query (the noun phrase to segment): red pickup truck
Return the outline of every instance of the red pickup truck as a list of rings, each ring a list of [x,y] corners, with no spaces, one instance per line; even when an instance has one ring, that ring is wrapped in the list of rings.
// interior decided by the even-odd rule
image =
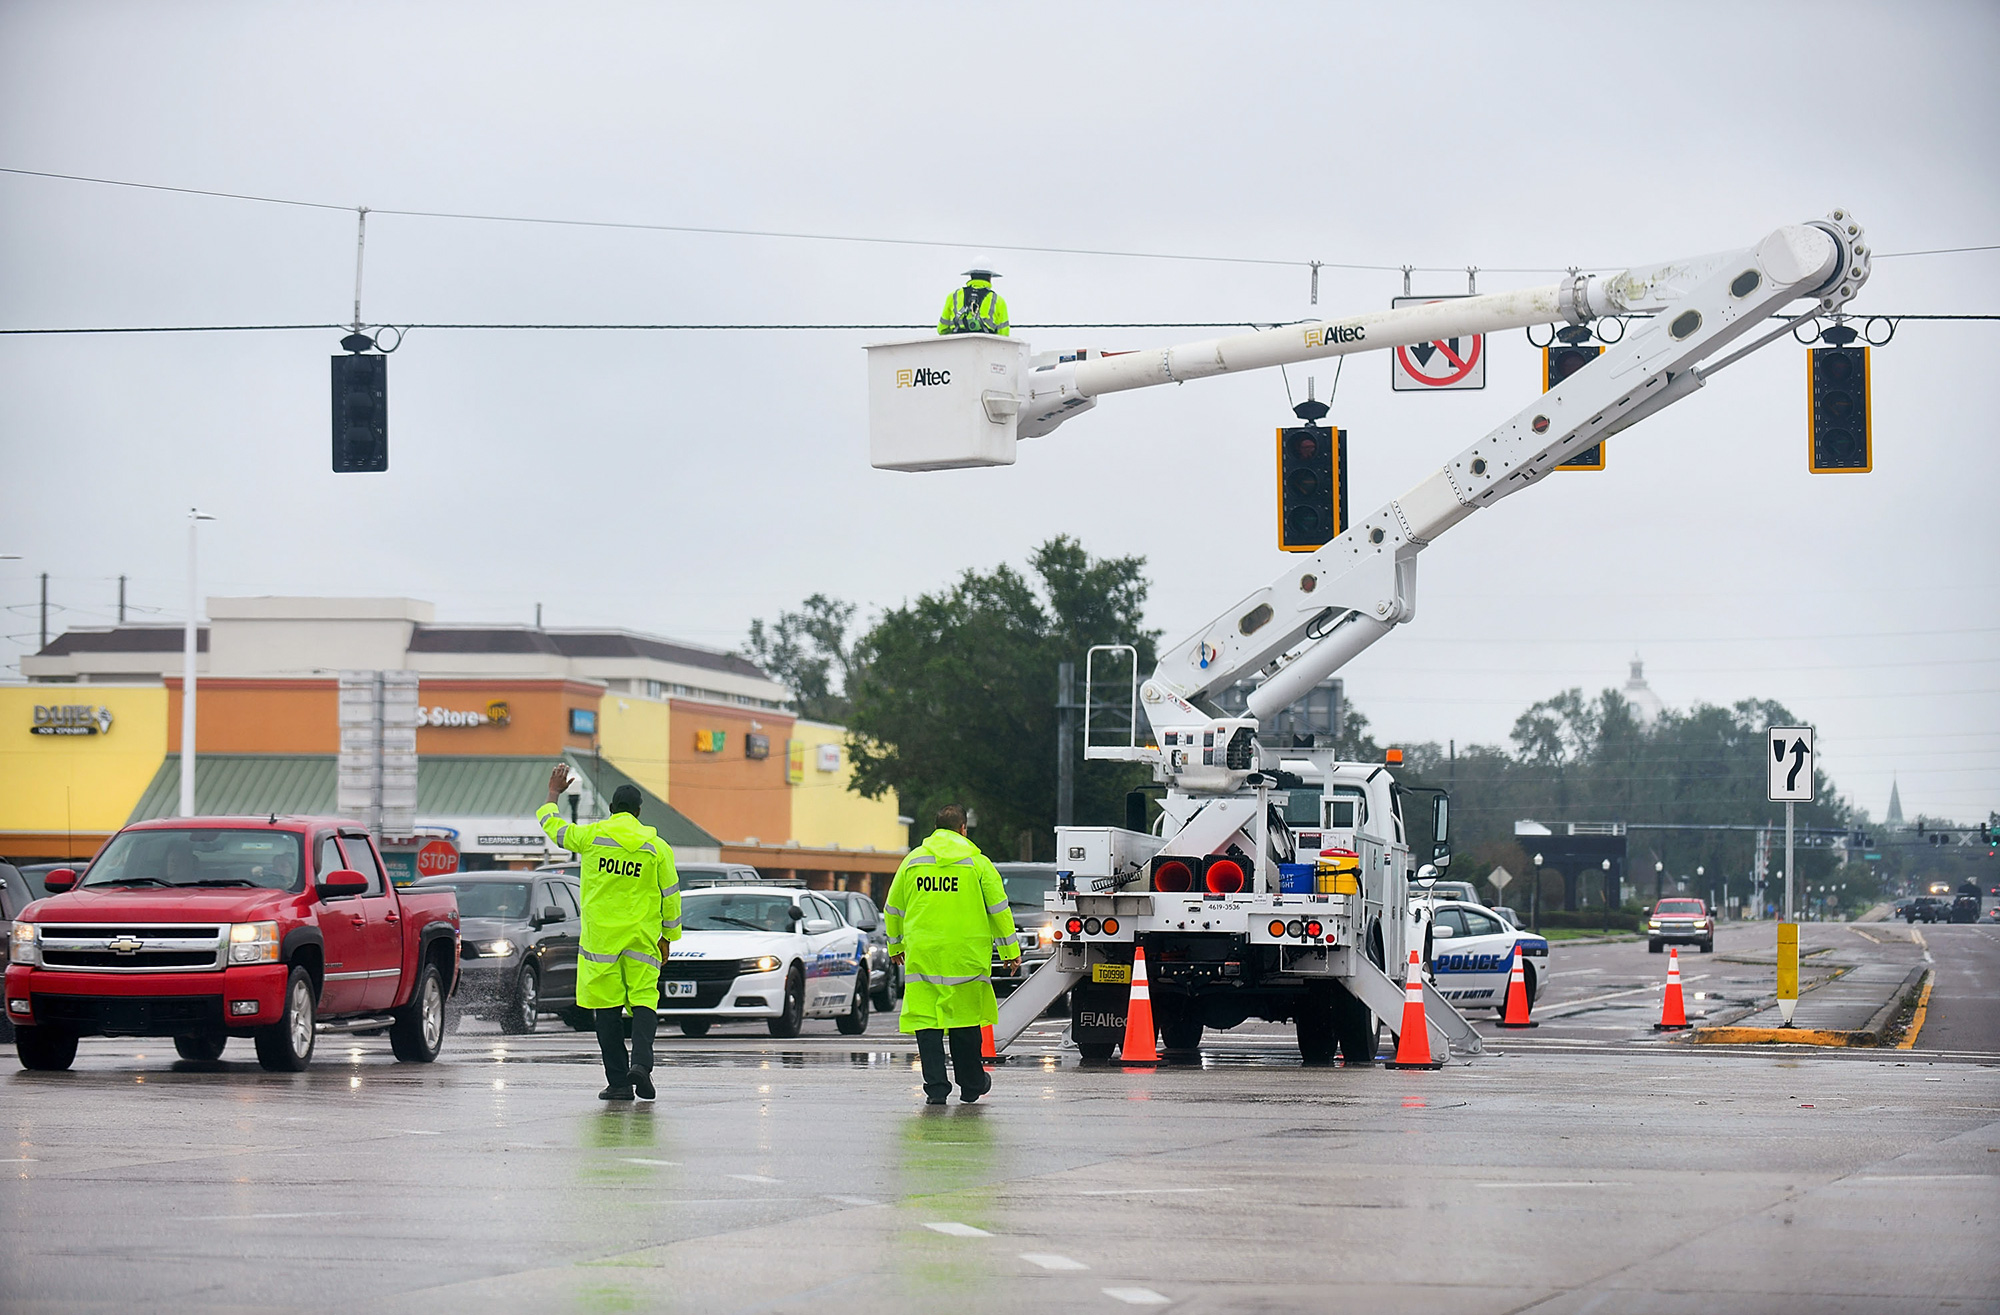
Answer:
[[[82,1036],[171,1036],[183,1058],[215,1061],[231,1037],[250,1037],[265,1069],[297,1072],[309,1064],[319,1031],[388,1032],[397,1059],[429,1063],[442,1047],[445,1002],[455,987],[459,955],[457,898],[451,890],[399,890],[387,881],[379,855],[365,831],[351,822],[319,817],[205,817],[136,823],[114,835],[82,874],[60,868],[44,878],[49,895],[25,907],[13,924],[4,993],[20,1063],[30,1070],[67,1070]]]

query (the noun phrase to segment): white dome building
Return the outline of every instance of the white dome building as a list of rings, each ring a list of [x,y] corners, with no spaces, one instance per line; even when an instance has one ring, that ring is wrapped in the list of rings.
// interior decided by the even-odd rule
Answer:
[[[1665,709],[1664,703],[1646,682],[1643,673],[1643,661],[1636,653],[1630,664],[1630,675],[1621,692],[1640,724],[1649,726],[1657,722]]]

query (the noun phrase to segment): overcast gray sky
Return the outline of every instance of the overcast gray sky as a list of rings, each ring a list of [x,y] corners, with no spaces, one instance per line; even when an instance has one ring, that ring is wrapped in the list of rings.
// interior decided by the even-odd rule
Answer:
[[[924,5],[0,4],[0,166],[361,206],[935,239],[928,248],[373,216],[363,314],[368,321],[924,322],[972,259],[996,260],[1017,322],[1280,321],[1312,314],[1303,267],[1007,253],[982,242],[1449,268],[1482,265],[1481,291],[1553,281],[1499,267],[1599,269],[1753,243],[1773,227],[1850,206],[1880,253],[2000,243],[2000,8],[1993,5]],[[1275,574],[1270,430],[1289,415],[1276,371],[1112,397],[1002,469],[916,476],[869,469],[861,333],[555,333],[413,331],[391,362],[391,473],[329,473],[327,332],[0,339],[0,437],[8,494],[0,575],[9,664],[33,641],[36,575],[50,573],[57,627],[107,621],[122,572],[143,618],[181,619],[185,509],[208,509],[205,594],[405,594],[435,601],[441,620],[612,624],[730,647],[748,625],[821,590],[878,610],[1069,532],[1098,554],[1142,553],[1152,565],[1152,622],[1178,638]],[[1826,770],[1879,818],[1895,775],[1907,810],[1977,820],[2000,803],[2000,464],[1991,391],[2000,325],[1907,324],[1874,358],[1874,474],[1807,474],[1804,350],[1781,341],[1611,445],[1606,473],[1561,475],[1466,522],[1422,556],[1419,617],[1343,673],[1384,739],[1500,742],[1527,703],[1566,687],[1620,685],[1635,653],[1669,705],[1775,697],[1818,726]],[[353,297],[353,214],[0,175],[0,327],[343,322]],[[1493,339],[1485,392],[1392,395],[1383,355],[1348,360],[1331,418],[1351,431],[1355,513],[1393,498],[1532,396],[1540,360],[1518,332]],[[1879,260],[1857,312],[2000,311],[2000,252]],[[1385,306],[1399,275],[1325,271],[1322,314]],[[1035,346],[1142,347],[1202,336],[1179,331],[1034,332]],[[1464,276],[1430,273],[1417,292],[1462,292]]]

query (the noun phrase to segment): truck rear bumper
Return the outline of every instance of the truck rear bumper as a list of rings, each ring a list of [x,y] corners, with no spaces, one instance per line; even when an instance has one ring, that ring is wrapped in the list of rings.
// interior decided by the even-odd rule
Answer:
[[[281,1014],[288,969],[281,964],[235,966],[222,971],[179,974],[132,974],[68,972],[12,964],[4,974],[8,1017],[18,1025],[52,1026],[78,1035],[168,1036],[250,1029],[276,1022]]]

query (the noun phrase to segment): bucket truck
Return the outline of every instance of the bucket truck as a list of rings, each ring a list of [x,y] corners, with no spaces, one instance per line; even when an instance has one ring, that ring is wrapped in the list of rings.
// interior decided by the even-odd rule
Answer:
[[[1058,828],[1059,890],[1047,898],[1062,937],[1054,957],[1008,999],[995,1033],[1004,1047],[1065,990],[1071,994],[1073,1034],[1086,1057],[1109,1058],[1119,1032],[1134,946],[1145,946],[1154,1012],[1170,1049],[1196,1045],[1204,1027],[1230,1028],[1252,1017],[1295,1023],[1306,1059],[1373,1059],[1378,1021],[1400,1027],[1404,989],[1394,980],[1422,929],[1407,892],[1420,864],[1445,854],[1413,854],[1404,823],[1405,791],[1385,765],[1337,761],[1328,747],[1273,750],[1258,743],[1258,727],[1415,614],[1417,555],[1472,513],[1537,484],[1564,461],[1691,394],[1721,369],[1787,332],[1797,319],[1841,309],[1867,281],[1870,257],[1860,225],[1839,209],[1822,219],[1781,227],[1744,248],[1597,275],[1572,274],[1556,284],[1254,331],[1175,347],[1113,354],[1090,350],[1036,353],[1024,340],[969,333],[889,343],[868,348],[871,460],[878,468],[918,471],[1012,464],[1018,440],[1045,436],[1115,392],[1434,340],[1559,322],[1582,326],[1606,316],[1640,317],[1593,361],[1480,437],[1409,491],[1377,509],[1167,650],[1143,682],[1135,669],[1133,731],[1122,744],[1085,744],[1086,758],[1146,762],[1166,791],[1155,829]],[[1476,1054],[1480,1037],[1440,994],[1425,987],[1432,1045]],[[1306,824],[1273,803],[1299,785],[1319,788],[1319,814]],[[1257,682],[1241,715],[1226,715],[1212,699],[1246,679]]]

